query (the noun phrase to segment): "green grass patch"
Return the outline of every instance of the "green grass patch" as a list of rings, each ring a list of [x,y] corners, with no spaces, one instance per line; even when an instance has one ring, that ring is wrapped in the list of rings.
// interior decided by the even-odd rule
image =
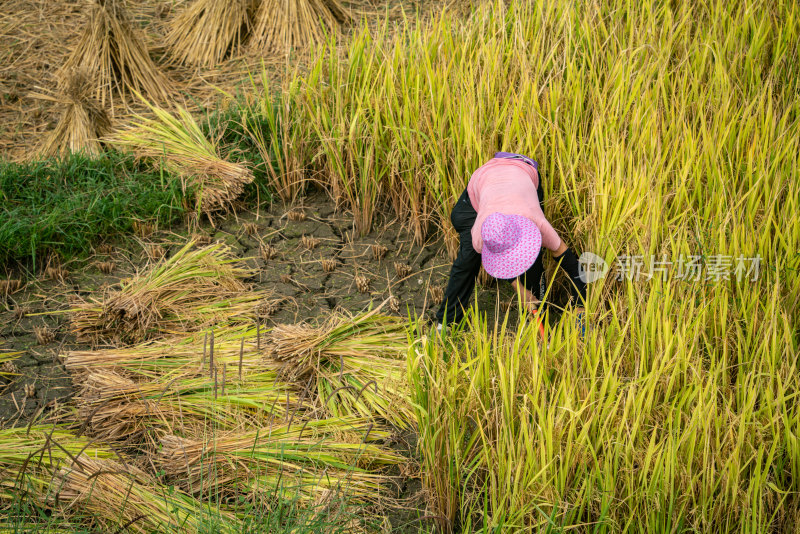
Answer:
[[[131,234],[134,220],[148,221],[162,228],[180,220],[187,208],[184,200],[187,196],[178,180],[135,161],[132,156],[116,152],[110,152],[97,158],[77,153],[63,159],[51,159],[27,163],[0,162],[0,262],[30,261],[34,270],[44,254],[56,253],[60,256],[86,256],[92,245],[108,237]]]

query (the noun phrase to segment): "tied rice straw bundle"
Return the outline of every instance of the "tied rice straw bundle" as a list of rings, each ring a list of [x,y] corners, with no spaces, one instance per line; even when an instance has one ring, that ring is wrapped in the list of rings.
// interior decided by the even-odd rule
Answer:
[[[174,115],[145,101],[156,116],[152,119],[137,115],[133,124],[118,132],[110,139],[113,144],[132,149],[139,157],[161,162],[165,169],[181,178],[196,194],[196,211],[208,214],[226,207],[243,192],[244,186],[252,182],[254,177],[251,171],[243,165],[226,161],[220,155],[218,146],[204,135],[200,127],[187,110],[177,105],[178,116]]]
[[[210,325],[228,321],[254,321],[259,305],[263,305],[267,293],[261,291],[251,291],[240,279],[253,275],[251,271],[234,265],[239,260],[230,257],[229,248],[217,243],[194,251],[191,241],[172,257],[120,284],[120,288],[107,293],[101,301],[86,302],[73,310],[72,323],[74,331],[79,340],[97,343],[133,344],[170,333],[198,330]]]
[[[115,89],[126,100],[131,92],[143,93],[162,101],[169,100],[168,81],[158,69],[151,59],[143,36],[131,22],[119,0],[92,0],[90,3],[88,24],[77,45],[65,63],[60,75],[60,85],[68,87],[70,74],[77,68],[94,74],[94,95],[99,101],[101,109],[111,109],[112,115],[116,115],[112,95]]]
[[[206,376],[212,367],[223,365],[235,368],[238,378],[240,366],[245,379],[270,367],[270,361],[263,356],[259,336],[261,329],[259,325],[236,324],[217,327],[183,336],[151,341],[132,347],[68,352],[65,358],[65,365],[68,370],[77,374],[111,368],[139,381],[166,379],[187,376]]]
[[[391,480],[388,475],[365,471],[376,467],[401,464],[404,458],[369,441],[388,437],[384,432],[374,430],[368,420],[355,418],[296,421],[251,431],[225,434],[212,439],[189,440],[174,436],[165,436],[155,461],[169,476],[182,481],[191,492],[221,492],[220,488],[237,493],[253,493],[269,501],[278,493],[287,498],[319,503],[340,490],[345,490],[350,498],[361,501],[374,501],[382,495],[382,484]]]
[[[297,397],[276,381],[275,373],[267,371],[259,375],[251,375],[243,384],[230,375],[223,381],[221,370],[214,373],[214,377],[185,377],[164,381],[137,382],[114,371],[91,371],[82,383],[79,394],[75,398],[79,417],[92,435],[105,441],[123,442],[138,447],[143,440],[150,446],[155,447],[159,438],[167,434],[177,434],[193,437],[203,436],[211,430],[231,430],[247,426],[261,426],[285,419],[290,411],[300,408]]]
[[[250,43],[259,52],[285,52],[297,48],[303,48],[311,44],[323,42],[327,33],[337,29],[339,25],[350,21],[351,17],[340,0],[262,0],[256,15],[253,32]]]
[[[80,469],[77,465],[58,471],[59,497],[89,513],[111,533],[123,525],[135,532],[147,533],[154,532],[191,533],[206,530],[210,521],[216,519],[214,532],[229,533],[241,532],[242,527],[232,513],[216,510],[181,491],[161,486],[155,479],[135,467],[114,461],[80,457]]]
[[[276,380],[276,373],[262,354],[257,337],[259,328],[238,326],[217,329],[212,336],[206,334],[151,343],[126,349],[69,352],[65,359],[65,366],[78,377],[79,391],[75,398],[79,416],[92,435],[107,441],[138,443],[142,437],[151,445],[157,445],[157,440],[167,433],[195,436],[205,435],[209,428],[232,430],[246,425],[261,426],[284,420],[288,414],[303,407],[295,394],[283,383]]]
[[[323,326],[315,327],[303,324],[276,326],[271,333],[271,357],[282,365],[282,376],[291,381],[302,384],[311,380],[316,386],[318,404],[333,416],[357,415],[365,417],[380,417],[400,428],[407,428],[414,417],[409,401],[405,358],[408,342],[406,325],[401,318],[380,315],[377,309],[353,317],[334,315]]]
[[[73,436],[62,427],[33,426],[0,430],[0,497],[9,500],[31,497],[38,506],[53,510],[57,515],[68,518],[88,516],[92,518],[92,526],[106,532],[120,531],[124,528],[136,532],[159,532],[182,533],[197,532],[213,519],[218,520],[217,532],[239,532],[241,528],[233,514],[216,511],[179,490],[164,487],[141,470],[126,463],[113,452],[86,439]]]
[[[196,0],[173,20],[167,38],[167,44],[174,56],[182,63],[210,67],[214,67],[229,54],[235,55],[239,52],[243,38],[247,30],[251,0]]]
[[[110,131],[111,123],[105,111],[97,100],[91,94],[91,81],[86,73],[77,70],[69,74],[63,96],[55,97],[47,95],[34,95],[41,98],[55,102],[63,108],[60,118],[55,128],[47,137],[41,149],[41,153],[45,156],[57,156],[82,151],[92,154],[97,154],[103,151],[100,139]]]

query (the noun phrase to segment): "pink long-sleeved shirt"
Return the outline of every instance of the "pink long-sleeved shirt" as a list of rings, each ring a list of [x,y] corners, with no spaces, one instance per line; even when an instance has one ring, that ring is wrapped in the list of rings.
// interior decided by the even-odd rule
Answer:
[[[472,229],[472,240],[475,251],[481,254],[482,248],[481,228],[484,221],[490,214],[497,212],[505,214],[525,216],[536,224],[542,235],[542,245],[552,251],[556,251],[562,241],[545,216],[540,206],[537,191],[539,180],[538,172],[531,166],[521,160],[493,158],[474,172],[467,186],[467,191],[473,207],[477,212],[477,217]]]

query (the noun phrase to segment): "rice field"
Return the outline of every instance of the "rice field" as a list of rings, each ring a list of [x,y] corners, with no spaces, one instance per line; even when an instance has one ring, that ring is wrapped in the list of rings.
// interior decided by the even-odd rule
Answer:
[[[730,2],[472,2],[429,13],[371,19],[347,3],[315,1],[266,17],[271,1],[219,12],[211,0],[176,4],[159,53],[147,52],[152,34],[133,27],[107,3],[92,7],[90,22],[109,31],[80,37],[73,56],[92,54],[102,74],[92,89],[73,72],[66,96],[54,97],[65,115],[46,144],[49,154],[80,153],[54,160],[1,164],[0,236],[11,235],[21,246],[0,244],[8,266],[0,290],[9,323],[0,346],[0,386],[17,403],[42,396],[24,382],[29,348],[14,342],[24,321],[60,321],[56,330],[35,327],[41,347],[55,347],[73,393],[0,427],[0,507],[11,530],[178,532],[798,532],[800,528],[800,236],[798,162],[800,151],[800,5],[782,0]],[[590,283],[583,325],[563,301],[564,283],[550,260],[544,317],[528,315],[504,285],[484,287],[464,323],[435,335],[424,320],[435,306],[458,243],[449,213],[472,173],[498,150],[529,154],[541,164],[547,218],[575,251],[590,253],[597,278]],[[126,206],[109,216],[87,209],[102,230],[33,223],[35,192],[17,185],[39,168],[32,190],[47,182],[51,165],[101,166],[105,158],[132,158],[153,195],[166,193],[180,220]],[[280,77],[270,65],[253,63],[237,84],[216,88],[216,105],[199,110],[169,97],[171,68],[210,68],[246,55],[284,54],[298,49],[298,60]],[[113,238],[139,247],[142,260],[106,288],[77,288],[63,264],[89,270],[81,253]],[[27,279],[49,276],[64,305],[46,307],[55,296]],[[126,260],[110,248],[103,253],[110,273]],[[314,195],[326,197],[331,213],[307,207]],[[303,13],[292,32],[276,23]],[[92,178],[74,186],[98,189]],[[108,42],[129,43],[122,53]],[[68,198],[80,210],[83,195]]]

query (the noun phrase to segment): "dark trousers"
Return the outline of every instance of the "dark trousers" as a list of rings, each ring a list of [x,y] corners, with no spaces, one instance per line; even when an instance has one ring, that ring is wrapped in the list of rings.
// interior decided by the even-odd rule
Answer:
[[[440,323],[460,322],[463,318],[465,309],[469,307],[470,301],[481,265],[481,255],[473,249],[471,232],[477,217],[477,213],[470,201],[466,188],[456,203],[451,213],[451,222],[461,238],[457,257],[452,266],[443,302],[436,314],[436,320]],[[543,297],[540,290],[543,271],[543,248],[531,268],[518,278],[530,292],[539,298]],[[540,182],[537,192],[540,204],[543,208],[544,195],[540,176]]]

